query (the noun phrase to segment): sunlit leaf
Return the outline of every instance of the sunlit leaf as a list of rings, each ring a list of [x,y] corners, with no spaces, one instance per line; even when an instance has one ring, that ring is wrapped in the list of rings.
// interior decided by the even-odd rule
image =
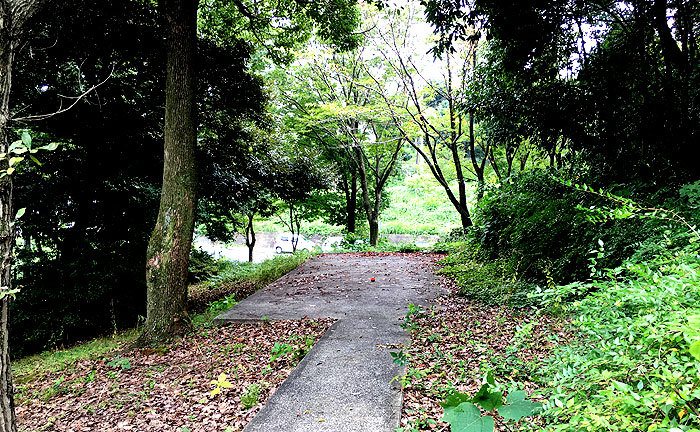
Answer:
[[[542,404],[527,400],[527,395],[525,391],[515,391],[508,394],[506,401],[507,405],[502,406],[498,409],[498,413],[505,418],[517,421],[524,417],[533,415],[540,411]]]
[[[695,314],[697,315],[691,315],[687,317],[688,325],[689,326],[694,329],[700,330],[700,314]]]
[[[29,133],[26,130],[22,132],[21,136],[21,140],[26,147],[31,147],[32,141],[32,139]]]
[[[697,341],[690,345],[689,350],[690,354],[697,360],[700,361],[700,340]]]
[[[23,160],[24,160],[24,157],[11,157],[9,161],[9,162],[10,168]]]
[[[44,165],[33,155],[30,155],[30,159],[35,163],[40,166]]]

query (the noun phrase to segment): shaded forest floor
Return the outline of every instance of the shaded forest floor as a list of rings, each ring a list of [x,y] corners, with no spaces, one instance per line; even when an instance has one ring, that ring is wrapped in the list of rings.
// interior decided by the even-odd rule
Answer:
[[[98,359],[85,359],[67,364],[61,369],[49,372],[30,371],[15,377],[17,414],[20,431],[115,431],[119,430],[150,431],[240,431],[255,414],[333,321],[326,319],[235,324],[224,327],[201,328],[193,334],[162,348],[122,352],[116,351]]]
[[[536,400],[543,398],[537,396],[543,363],[556,345],[564,343],[572,337],[565,332],[563,320],[545,315],[533,315],[529,309],[516,310],[503,306],[488,306],[475,301],[456,296],[458,289],[451,280],[441,279],[452,293],[435,299],[433,308],[408,316],[405,324],[411,331],[411,346],[406,350],[407,372],[401,380],[404,390],[404,399],[401,424],[403,432],[423,430],[448,430],[448,424],[438,420],[444,415],[440,403],[450,392],[457,391],[474,396],[479,390],[487,373],[494,374],[498,390],[509,393],[514,390],[524,390]],[[496,430],[511,430],[512,424],[506,426],[495,411],[491,413],[496,421]]]

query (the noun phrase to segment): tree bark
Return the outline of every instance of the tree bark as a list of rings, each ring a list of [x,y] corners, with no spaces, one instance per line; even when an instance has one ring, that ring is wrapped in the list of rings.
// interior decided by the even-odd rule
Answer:
[[[13,432],[17,431],[14,407],[14,390],[11,373],[10,352],[8,336],[9,306],[12,297],[8,293],[12,288],[12,264],[15,235],[14,226],[13,185],[11,176],[7,175],[0,180],[0,333],[0,432]],[[46,0],[0,0],[0,153],[7,153],[9,145],[7,130],[10,117],[10,95],[13,62],[16,51],[22,42],[27,21],[35,15],[44,4]],[[9,167],[9,160],[6,156],[0,160],[0,171],[6,171]]]
[[[383,173],[380,167],[380,156],[376,157],[373,170],[374,176],[374,185],[373,202],[370,198],[370,191],[368,181],[367,167],[365,164],[365,156],[361,147],[359,146],[353,148],[354,154],[354,159],[357,169],[360,181],[360,186],[364,208],[366,213],[370,232],[370,246],[377,246],[379,233],[379,217],[381,209],[381,201],[383,188],[389,176],[393,170],[402,146],[402,140],[399,139],[388,163],[384,167]]]
[[[1,364],[0,373],[0,431],[16,431],[14,407],[13,388],[11,372],[8,336],[9,310],[10,296],[4,293],[12,288],[12,280],[11,276],[14,236],[14,231],[12,227],[13,213],[13,203],[12,199],[13,185],[11,176],[5,176],[0,181],[0,284],[3,297],[0,306],[0,360]],[[9,145],[6,128],[8,123],[9,113],[9,91],[11,83],[11,70],[13,59],[13,47],[6,28],[1,28],[2,38],[0,49],[0,88],[1,93],[0,120],[0,152],[6,153]],[[0,162],[0,171],[9,169],[8,158],[3,158]],[[2,24],[7,24],[7,10],[3,10]]]
[[[187,305],[187,277],[190,251],[193,234],[196,199],[196,169],[195,165],[196,123],[194,57],[196,48],[196,23],[198,0],[161,0],[160,5],[166,18],[167,34],[167,63],[163,184],[158,218],[148,246],[146,269],[147,293],[147,315],[145,324],[137,344],[142,346],[154,343],[161,343],[182,332],[188,324]]]
[[[356,222],[357,200],[358,185],[357,184],[357,170],[354,166],[351,170],[351,177],[349,185],[350,189],[346,207],[347,211],[346,227],[348,233],[356,233]]]
[[[248,248],[248,259],[251,264],[253,261],[253,253],[254,247],[256,243],[256,238],[253,223],[254,213],[250,213],[246,216],[248,217],[248,221],[245,232],[246,232],[246,245]]]

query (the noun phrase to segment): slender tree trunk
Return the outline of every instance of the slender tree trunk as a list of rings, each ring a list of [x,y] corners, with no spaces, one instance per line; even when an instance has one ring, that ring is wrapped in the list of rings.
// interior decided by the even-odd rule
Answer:
[[[491,165],[499,181],[503,180],[502,179],[502,176],[497,163],[494,155],[493,146],[490,147],[489,158],[491,162]]]
[[[163,184],[158,218],[148,246],[146,270],[147,290],[147,317],[142,333],[137,343],[143,345],[162,342],[181,332],[188,324],[187,305],[187,277],[196,203],[196,170],[195,166],[196,122],[194,57],[196,48],[196,21],[198,0],[162,0],[160,4],[167,22],[167,64]]]
[[[524,171],[526,169],[526,165],[529,158],[530,152],[531,151],[527,151],[524,155],[520,157],[520,171]]]
[[[246,246],[248,247],[249,255],[248,259],[252,264],[253,260],[253,250],[256,243],[256,237],[254,229],[253,222],[254,214],[247,214],[248,222],[246,228]]]
[[[368,217],[369,229],[370,236],[369,239],[371,246],[377,246],[379,233],[379,223],[377,214],[373,213],[372,217]]]
[[[0,432],[13,432],[17,431],[14,407],[14,389],[12,380],[8,332],[9,314],[9,304],[12,298],[7,294],[12,288],[12,263],[15,234],[13,226],[15,213],[13,203],[13,185],[11,176],[7,175],[0,180]],[[10,114],[10,93],[12,78],[12,69],[15,52],[22,40],[26,24],[40,9],[46,0],[0,0],[0,153],[7,153],[9,145],[7,131]],[[0,171],[6,171],[9,167],[9,160],[6,156],[0,160]]]
[[[297,232],[295,232],[295,224],[294,211],[292,202],[289,202],[289,223],[290,231],[292,235],[291,241],[293,252],[296,252],[299,237]]]
[[[365,164],[361,148],[356,147],[353,149],[355,153],[355,161],[356,161],[361,188],[363,207],[367,216],[370,232],[370,243],[372,246],[376,246],[378,238],[378,214],[375,213],[370,199],[367,170]]]
[[[347,215],[346,226],[348,233],[356,233],[356,223],[357,201],[357,194],[358,190],[357,179],[357,169],[353,166],[351,173],[350,189],[349,198],[346,206],[347,210]]]

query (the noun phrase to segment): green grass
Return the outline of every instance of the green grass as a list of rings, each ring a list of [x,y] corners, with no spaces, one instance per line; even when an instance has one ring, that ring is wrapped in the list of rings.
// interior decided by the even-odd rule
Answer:
[[[383,211],[381,219],[382,225],[382,234],[429,234],[446,235],[453,229],[461,226],[458,213],[449,201],[443,188],[435,180],[430,173],[426,172],[418,172],[404,179],[401,183],[393,184],[386,188],[386,193],[389,203],[389,207]],[[472,189],[467,192],[470,197],[474,194]]]
[[[106,354],[122,347],[134,341],[138,335],[136,329],[131,329],[124,332],[116,334],[112,336],[100,337],[67,349],[52,350],[14,360],[12,364],[13,375],[16,381],[20,382],[32,377],[38,373],[51,372],[61,370],[78,361],[84,359],[96,359],[101,358]]]
[[[256,284],[266,284],[275,280],[298,266],[307,260],[312,254],[300,251],[294,254],[281,254],[267,260],[257,263],[226,261],[221,261],[219,274],[211,279],[214,283],[231,282],[238,282],[245,281]]]

